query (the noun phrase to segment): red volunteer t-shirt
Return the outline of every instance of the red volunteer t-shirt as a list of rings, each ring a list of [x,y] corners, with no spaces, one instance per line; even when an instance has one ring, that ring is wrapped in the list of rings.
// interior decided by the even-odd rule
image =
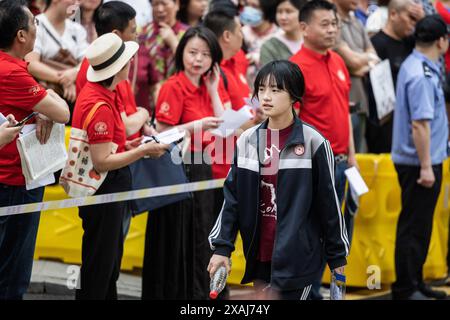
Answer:
[[[130,82],[127,80],[121,82],[116,86],[117,100],[117,105],[120,113],[124,112],[128,116],[133,114],[137,112],[137,108],[135,98],[131,86]],[[132,140],[141,136],[140,130],[127,138],[127,140]]]
[[[77,75],[76,82],[76,87],[77,97],[78,97],[85,84],[87,83],[87,71],[89,67],[89,63],[87,59],[88,58],[84,58],[81,64],[79,71]]]
[[[228,92],[233,110],[239,110],[245,103],[244,98],[248,98],[250,95],[250,90],[245,76],[245,72],[243,72],[244,67],[242,67],[243,63],[238,52],[238,54],[231,58],[227,60],[222,61],[221,68],[226,77],[227,81],[227,88],[221,89]]]
[[[221,81],[219,85],[219,90],[227,92],[230,100],[232,109],[237,111],[246,104],[244,99],[250,97],[250,90],[245,76],[248,66],[248,62],[243,51],[241,49],[235,56],[221,63],[221,67],[227,81],[227,86],[225,86],[225,81]],[[235,143],[238,137],[232,136],[226,139],[215,137],[216,148],[215,157],[218,163],[214,164],[212,169],[214,179],[225,178],[228,174],[233,157]]]
[[[87,127],[88,137],[90,144],[96,144],[110,142],[116,143],[118,147],[116,154],[125,151],[126,135],[125,128],[116,103],[116,93],[105,88],[97,83],[87,82],[81,91],[77,99],[73,113],[72,127],[81,129],[88,114],[95,104],[102,101],[110,106],[102,105],[95,113]]]
[[[267,129],[266,146],[264,153],[264,161],[260,179],[260,196],[259,211],[261,220],[259,250],[257,259],[262,262],[272,261],[272,256],[275,238],[277,217],[277,201],[276,197],[277,181],[279,162],[279,156],[281,151],[285,146],[288,139],[292,131],[293,125],[281,130],[273,130]]]
[[[156,119],[160,122],[173,126],[187,123],[207,117],[213,117],[214,113],[210,97],[207,90],[206,86],[203,84],[197,87],[186,77],[185,73],[181,71],[170,77],[161,87],[156,105]],[[195,152],[199,152],[208,146],[211,140],[211,135],[207,132],[202,132],[191,135],[191,151]],[[219,93],[223,103],[226,98],[219,89]]]
[[[0,52],[0,111],[5,117],[9,114],[13,115],[18,122],[34,111],[32,109],[47,95],[46,90],[34,80],[34,78],[28,73],[27,66],[28,64],[24,61],[13,57],[1,51]],[[8,185],[22,186],[25,185],[25,179],[22,172],[20,157],[17,149],[16,139],[3,147],[0,151],[0,183]],[[35,123],[34,119],[27,124]]]
[[[117,105],[120,112],[125,112],[127,116],[131,115],[137,112],[137,107],[134,94],[132,90],[130,82],[128,80],[124,80],[117,85],[115,90],[117,93]],[[80,67],[77,77],[76,81],[76,85],[77,95],[79,95],[82,89],[87,82],[87,71],[89,67],[88,59],[84,58]],[[128,137],[127,140],[132,140],[141,136],[140,130],[138,132]]]
[[[324,55],[315,52],[303,46],[299,52],[292,56],[290,60],[299,66],[305,78],[305,92],[299,114],[301,120],[314,126],[330,141],[332,148],[334,154],[347,154],[349,145],[349,94],[351,86],[350,76],[343,60],[338,54],[330,50]]]
[[[249,62],[247,58],[246,59],[246,54],[242,49],[238,51],[238,52],[234,57],[236,64],[236,69],[237,71],[245,76],[247,73],[249,66]]]

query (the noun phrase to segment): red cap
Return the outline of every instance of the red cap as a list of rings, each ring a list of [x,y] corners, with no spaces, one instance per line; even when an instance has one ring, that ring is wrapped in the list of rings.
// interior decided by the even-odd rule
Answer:
[[[214,291],[211,291],[209,296],[210,296],[211,299],[216,299],[218,295],[218,292],[216,290],[212,290]]]

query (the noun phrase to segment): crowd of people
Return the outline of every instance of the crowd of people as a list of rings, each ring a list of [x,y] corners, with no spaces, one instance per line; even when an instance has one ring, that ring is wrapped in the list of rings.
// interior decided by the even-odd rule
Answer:
[[[391,153],[402,190],[402,209],[398,224],[395,256],[397,280],[392,287],[394,299],[445,298],[445,293],[430,288],[422,279],[422,268],[428,252],[434,211],[442,180],[442,163],[447,157],[448,137],[446,103],[450,101],[450,57],[446,24],[450,22],[450,1],[387,0],[375,2],[367,0],[121,0],[0,0],[0,113],[5,117],[0,126],[0,207],[39,202],[43,200],[44,186],[27,191],[16,141],[21,129],[16,123],[35,111],[36,137],[45,145],[54,123],[64,123],[87,131],[94,170],[108,173],[96,195],[131,190],[129,165],[143,157],[160,158],[171,146],[154,141],[141,145],[142,138],[175,128],[188,134],[183,146],[184,168],[188,182],[227,178],[223,189],[194,192],[191,198],[161,207],[148,214],[143,266],[142,299],[204,299],[208,298],[210,277],[222,264],[230,270],[230,257],[238,231],[243,239],[246,267],[243,283],[255,282],[257,290],[282,299],[321,299],[321,280],[325,267],[343,275],[352,240],[353,215],[340,213],[346,197],[346,168],[357,167],[356,153]],[[76,299],[117,299],[117,285],[124,243],[132,215],[126,201],[79,207],[83,227],[81,275]],[[40,212],[0,217],[0,299],[22,299],[29,285]],[[388,59],[397,98],[394,111],[379,120],[376,101],[369,75],[372,67]],[[210,134],[223,123],[224,111],[245,109],[249,109],[253,117],[227,138]],[[220,298],[228,298],[225,289]]]

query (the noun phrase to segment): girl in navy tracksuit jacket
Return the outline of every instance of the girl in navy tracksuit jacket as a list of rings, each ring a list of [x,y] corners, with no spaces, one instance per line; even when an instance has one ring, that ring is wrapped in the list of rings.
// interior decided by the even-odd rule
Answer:
[[[293,110],[293,104],[300,103],[304,90],[304,78],[298,66],[288,61],[281,60],[268,63],[261,69],[256,78],[254,95],[268,119],[261,124],[245,131],[238,140],[233,163],[224,185],[224,203],[220,214],[210,234],[209,239],[213,254],[208,269],[211,275],[223,264],[230,271],[230,258],[238,230],[242,236],[246,267],[242,283],[254,282],[256,289],[273,294],[282,299],[307,299],[313,281],[321,276],[323,261],[328,263],[330,269],[343,274],[349,247],[345,225],[334,186],[334,157],[329,143],[316,129],[300,120]]]

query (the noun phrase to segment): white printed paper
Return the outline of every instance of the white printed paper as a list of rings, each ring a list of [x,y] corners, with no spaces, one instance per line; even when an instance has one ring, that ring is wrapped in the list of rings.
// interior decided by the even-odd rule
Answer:
[[[375,100],[377,109],[377,115],[379,120],[381,120],[388,115],[394,110],[395,102],[396,99],[389,60],[386,59],[376,65],[371,69],[370,74],[370,79]]]
[[[237,111],[245,116],[251,117],[250,118],[250,119],[254,118],[255,112],[256,112],[251,106],[245,105]]]
[[[241,111],[244,108],[241,108],[240,111],[236,111],[229,109],[225,110],[221,117],[223,121],[218,128],[211,131],[212,134],[225,138],[232,134],[246,122],[252,118],[251,114],[245,110]]]
[[[251,108],[255,111],[260,107],[260,104],[258,99],[256,98],[252,98],[248,97],[250,98],[244,98],[244,100],[247,106]]]
[[[29,183],[26,184],[26,190],[32,190],[37,188],[42,187],[55,183],[55,178],[54,173],[50,173],[50,174],[41,178],[37,180],[33,180]]]
[[[352,188],[356,193],[359,197],[360,196],[368,192],[369,190],[367,186],[356,167],[352,167],[344,171],[345,174]]]
[[[35,125],[27,125],[22,129],[22,133],[17,140],[17,145],[21,159],[23,173],[25,177],[27,185],[32,187],[36,185],[48,184],[53,178],[49,177],[55,172],[63,168],[67,159],[67,153],[65,145],[65,128],[64,124],[54,124],[49,139],[46,144],[41,145],[36,136]]]
[[[158,134],[156,137],[161,143],[166,144],[170,144],[174,142],[176,142],[185,137],[185,130],[181,131],[176,128],[171,129]],[[144,136],[142,143],[147,143],[145,142],[150,141],[154,138],[148,136]]]

